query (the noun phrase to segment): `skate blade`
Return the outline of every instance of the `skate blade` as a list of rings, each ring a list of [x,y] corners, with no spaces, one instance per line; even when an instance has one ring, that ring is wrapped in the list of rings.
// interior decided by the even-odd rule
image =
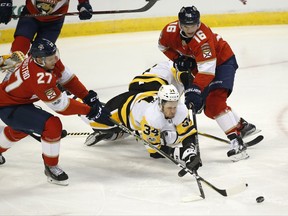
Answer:
[[[95,144],[97,140],[96,139],[96,135],[92,133],[92,134],[89,135],[86,139],[84,143],[85,145],[90,146]]]
[[[69,184],[68,180],[58,181],[50,177],[47,177],[47,182],[49,182],[49,183],[63,186],[68,186]]]
[[[249,158],[249,156],[246,151],[246,150],[243,151],[237,154],[233,155],[229,157],[233,162],[237,162],[241,160],[244,160]]]
[[[241,138],[244,139],[253,135],[260,133],[262,130],[258,129],[255,129],[255,130],[249,133],[248,133],[243,137]]]

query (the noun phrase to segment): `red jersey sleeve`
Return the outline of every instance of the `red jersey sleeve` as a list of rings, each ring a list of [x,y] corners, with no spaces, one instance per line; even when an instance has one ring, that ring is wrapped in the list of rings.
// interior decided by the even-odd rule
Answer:
[[[160,36],[158,40],[158,47],[169,59],[173,61],[174,59],[178,58],[180,53],[174,48],[177,47],[179,44],[180,34],[180,30],[178,26],[178,22],[177,21],[167,24],[162,30]]]

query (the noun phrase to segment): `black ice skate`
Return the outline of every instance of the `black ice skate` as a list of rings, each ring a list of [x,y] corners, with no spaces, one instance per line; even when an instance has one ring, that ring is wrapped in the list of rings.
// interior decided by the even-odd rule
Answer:
[[[6,161],[3,155],[2,154],[1,152],[0,155],[0,165],[4,164]]]
[[[84,144],[88,146],[91,146],[97,144],[99,141],[111,138],[113,135],[113,133],[103,133],[99,131],[95,131],[89,135],[86,139]]]
[[[108,140],[115,141],[113,140],[123,139],[129,135],[121,130],[107,131],[102,131],[94,130],[94,132],[89,135],[86,139],[84,144],[88,146],[91,146],[97,144],[99,141],[104,140]]]
[[[252,124],[247,122],[247,121],[242,118],[240,118],[240,125],[239,130],[241,138],[245,138],[249,136],[257,133],[261,131],[260,130],[256,130],[256,126]]]
[[[49,166],[45,165],[45,172],[44,170],[46,177],[47,175],[47,181],[50,183],[61,185],[65,185],[64,186],[68,185],[68,176],[58,165],[54,166]]]
[[[236,162],[240,160],[243,160],[249,158],[249,156],[246,151],[247,147],[245,146],[241,137],[236,135],[237,134],[232,134],[227,137],[230,139],[230,147],[231,149],[227,152],[227,156],[234,162]]]

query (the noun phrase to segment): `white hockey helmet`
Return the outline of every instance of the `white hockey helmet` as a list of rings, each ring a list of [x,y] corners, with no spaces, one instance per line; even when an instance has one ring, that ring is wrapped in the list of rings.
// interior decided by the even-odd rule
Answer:
[[[180,97],[179,93],[177,89],[174,85],[170,84],[171,85],[163,85],[159,88],[158,95],[159,105],[163,105],[164,102],[173,101],[178,101]]]

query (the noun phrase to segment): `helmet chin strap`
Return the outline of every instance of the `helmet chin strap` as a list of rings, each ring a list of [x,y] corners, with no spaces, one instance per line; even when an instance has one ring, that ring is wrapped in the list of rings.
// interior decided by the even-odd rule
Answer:
[[[190,37],[186,36],[185,32],[181,29],[180,34],[182,38],[187,39],[191,39],[193,37]]]
[[[41,59],[42,63],[39,63],[36,58],[33,59],[36,64],[42,67],[45,67],[45,57],[41,57]]]

